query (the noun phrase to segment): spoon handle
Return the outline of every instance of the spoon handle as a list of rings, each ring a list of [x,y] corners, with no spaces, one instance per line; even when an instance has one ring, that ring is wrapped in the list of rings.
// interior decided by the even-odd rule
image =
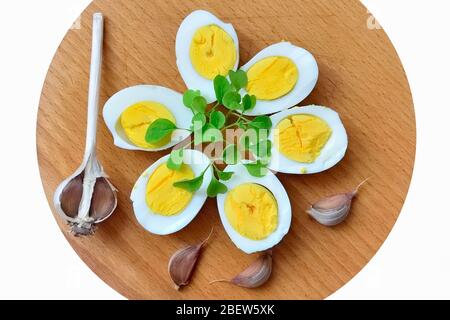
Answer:
[[[95,152],[96,144],[96,136],[98,116],[99,100],[100,91],[101,73],[103,42],[103,36],[104,24],[103,16],[100,12],[93,15],[92,38],[92,44],[91,61],[90,72],[89,91],[88,102],[87,127],[85,153],[85,161],[92,154]]]

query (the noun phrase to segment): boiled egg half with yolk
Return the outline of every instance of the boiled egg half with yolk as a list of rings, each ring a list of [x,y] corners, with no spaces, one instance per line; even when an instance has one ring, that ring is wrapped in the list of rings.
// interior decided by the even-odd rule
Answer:
[[[110,98],[106,103],[103,109],[103,117],[107,126],[113,137],[115,145],[121,148],[131,150],[157,151],[170,148],[186,138],[191,134],[186,130],[175,130],[172,135],[154,144],[148,143],[145,138],[147,130],[151,123],[158,119],[165,119],[169,120],[179,128],[190,128],[193,113],[183,105],[183,99],[181,94],[170,89],[163,87],[151,85],[140,85],[121,90]]]
[[[185,190],[174,186],[175,182],[186,180],[190,180],[199,175],[209,166],[210,161],[207,156],[200,152],[195,150],[184,150],[183,157],[183,164],[179,170],[172,170],[167,167],[168,155],[158,160],[143,173],[136,182],[130,197],[133,204],[134,213],[139,223],[148,231],[154,234],[163,235],[171,234],[180,230],[190,223],[196,216],[202,207],[207,197],[206,190],[209,182],[212,176],[212,169],[210,168],[206,171],[202,185],[200,189],[194,193]]]
[[[188,15],[180,25],[176,38],[176,51],[177,65],[180,73],[187,87],[194,90],[200,90],[202,95],[207,99],[208,103],[216,101],[215,95],[213,81],[217,75],[227,76],[230,70],[236,70],[239,63],[239,41],[234,27],[230,24],[225,23],[209,12],[202,10],[197,10]]]
[[[311,105],[312,106],[297,107],[272,115],[271,118],[273,125],[269,138],[272,142],[272,155],[269,168],[278,172],[294,174],[310,174],[324,171],[332,167],[342,160],[346,152],[348,145],[348,139],[346,131],[337,112],[327,107]]]
[[[217,195],[217,205],[222,223],[229,237],[236,246],[243,251],[249,254],[270,249],[280,242],[289,230],[292,216],[290,201],[288,196],[282,184],[273,173],[269,171],[265,177],[255,177],[250,175],[242,164],[227,166],[226,171],[235,173],[229,181],[223,182],[228,186],[228,191],[224,194]]]
[[[248,115],[255,115],[272,114],[296,105],[307,97],[313,90],[318,80],[319,72],[317,62],[311,53],[304,49],[296,46],[288,42],[282,42],[272,45],[264,49],[260,52],[240,69],[247,72],[248,80],[248,85],[242,92],[257,96],[257,102],[255,108],[245,113]]]

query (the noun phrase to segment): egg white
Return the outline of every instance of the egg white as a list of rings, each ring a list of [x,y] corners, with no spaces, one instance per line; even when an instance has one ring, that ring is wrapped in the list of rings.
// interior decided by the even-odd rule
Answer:
[[[318,66],[314,57],[311,53],[304,49],[293,45],[289,42],[280,42],[267,47],[261,51],[240,69],[246,72],[256,63],[266,58],[278,56],[291,59],[297,67],[299,73],[299,77],[297,82],[293,89],[285,95],[275,100],[257,100],[255,108],[250,111],[245,112],[246,115],[255,116],[257,115],[272,114],[296,105],[305,99],[313,90],[318,80],[319,72]],[[243,94],[247,93],[246,89],[242,89]]]
[[[326,143],[317,159],[312,163],[302,163],[287,158],[280,153],[275,143],[272,143],[272,156],[269,164],[269,168],[277,172],[292,174],[311,174],[324,171],[332,167],[342,160],[345,155],[348,145],[348,139],[346,131],[337,112],[327,107],[321,106],[311,105],[303,107],[295,107],[285,111],[280,112],[271,116],[273,126],[269,137],[270,141],[274,141],[274,131],[280,122],[287,117],[298,114],[308,114],[316,116],[325,121],[332,130],[332,134],[327,143]]]
[[[154,234],[161,235],[166,235],[174,233],[182,229],[190,223],[196,216],[201,209],[207,198],[207,188],[212,176],[212,168],[208,169],[205,174],[203,183],[200,189],[194,193],[192,199],[184,210],[179,214],[171,216],[165,216],[154,213],[147,205],[146,200],[146,190],[149,178],[160,165],[168,161],[170,154],[161,158],[149,167],[139,178],[136,182],[131,194],[130,198],[133,204],[134,213],[138,222],[142,226],[148,231]],[[198,176],[203,172],[210,162],[209,158],[199,151],[193,150],[184,150],[183,161],[191,167],[195,175]]]
[[[180,93],[164,87],[153,85],[138,85],[121,90],[112,96],[106,103],[103,109],[103,117],[106,124],[114,139],[114,143],[117,147],[129,150],[156,151],[164,150],[172,147],[187,138],[190,134],[187,130],[175,130],[169,143],[159,148],[151,149],[142,148],[133,144],[126,135],[120,123],[120,118],[123,112],[129,107],[134,104],[145,101],[150,101],[159,103],[165,106],[171,112],[175,119],[177,127],[182,128],[189,128],[193,117],[192,111],[185,107],[183,103],[183,98]]]
[[[228,193],[217,195],[217,203],[218,209],[222,223],[229,237],[236,246],[247,254],[263,251],[271,248],[278,244],[288,232],[290,228],[292,216],[291,204],[287,193],[280,181],[270,170],[265,177],[258,178],[250,175],[242,164],[228,166],[225,170],[227,172],[234,172],[233,177],[228,181],[224,182],[228,188]],[[254,183],[263,186],[273,194],[278,206],[278,225],[275,231],[266,238],[261,240],[255,240],[249,239],[241,235],[233,228],[229,222],[225,212],[225,199],[230,191],[240,185],[246,183]]]
[[[191,62],[190,55],[190,48],[192,40],[197,30],[208,25],[216,25],[222,29],[233,39],[236,50],[236,62],[233,71],[237,70],[239,63],[239,41],[235,30],[232,24],[225,23],[209,12],[202,10],[197,10],[188,15],[183,21],[180,26],[176,38],[176,56],[178,69],[187,87],[194,90],[199,90],[209,103],[216,102],[213,81],[203,77],[196,71]]]

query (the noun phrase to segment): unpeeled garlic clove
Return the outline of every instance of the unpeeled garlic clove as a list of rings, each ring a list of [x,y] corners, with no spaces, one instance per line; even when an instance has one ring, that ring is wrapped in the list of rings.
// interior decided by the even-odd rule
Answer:
[[[60,198],[61,208],[64,213],[70,218],[74,218],[78,215],[78,211],[82,196],[83,191],[83,187],[84,171],[78,175],[65,186],[61,193]]]
[[[272,271],[272,251],[270,250],[265,252],[246,269],[242,272],[230,280],[216,280],[209,283],[211,284],[221,282],[228,282],[241,287],[248,288],[257,288],[261,286],[266,283],[269,279],[271,275]]]
[[[89,216],[91,217],[96,221],[101,221],[105,219],[112,212],[113,212],[117,204],[116,195],[116,190],[111,184],[105,177],[100,177],[96,179],[96,180],[92,196],[90,209],[89,210]]]
[[[213,232],[213,228],[208,237],[202,242],[196,245],[189,246],[175,252],[169,261],[168,267],[168,271],[171,278],[175,285],[175,287],[178,291],[181,287],[188,285],[190,281],[197,262],[199,258],[203,248],[210,238]]]
[[[342,193],[326,197],[318,201],[311,206],[307,211],[310,216],[323,225],[328,226],[334,226],[344,221],[347,217],[351,209],[352,201],[357,194],[360,188],[368,179],[366,179],[358,185],[356,189],[352,192]]]
[[[172,257],[169,262],[169,273],[171,278],[174,283],[177,290],[181,287],[188,285],[191,278],[196,264],[201,252],[202,245],[201,244],[192,246],[187,247],[176,252]]]

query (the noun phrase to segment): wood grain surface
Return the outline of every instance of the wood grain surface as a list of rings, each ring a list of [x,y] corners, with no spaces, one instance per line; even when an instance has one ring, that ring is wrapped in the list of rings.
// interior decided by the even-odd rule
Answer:
[[[234,25],[240,38],[241,65],[267,45],[283,40],[288,40],[311,51],[318,61],[320,72],[318,86],[302,105],[313,103],[330,106],[339,111],[349,136],[349,148],[345,159],[331,170],[320,174],[305,176],[277,175],[289,194],[293,210],[292,230],[274,252],[274,269],[272,278],[265,286],[254,290],[241,289],[225,283],[208,285],[211,280],[231,277],[243,270],[255,257],[247,255],[237,249],[227,236],[219,220],[215,200],[209,200],[194,221],[183,230],[173,235],[163,237],[150,234],[137,223],[128,198],[138,174],[167,152],[146,153],[122,150],[113,146],[112,138],[100,116],[99,121],[98,144],[99,158],[114,185],[119,189],[119,206],[114,215],[101,226],[93,238],[73,239],[59,217],[55,216],[68,241],[77,253],[96,274],[125,297],[133,299],[216,299],[314,299],[327,297],[357,274],[375,254],[390,232],[399,214],[409,187],[415,157],[415,117],[409,86],[397,54],[383,30],[367,28],[370,15],[359,1],[303,0],[213,1],[122,0],[118,1],[96,0],[82,13],[80,27],[69,31],[56,53],[43,88],[38,117],[37,138],[39,162],[44,188],[49,202],[58,183],[73,172],[82,160],[84,140],[90,53],[91,15],[98,10],[106,17],[103,77],[101,96],[102,103],[119,90],[135,84],[159,84],[182,92],[186,89],[177,70],[174,46],[177,29],[184,17],[194,9],[206,9]],[[362,190],[347,221],[334,228],[323,227],[309,218],[305,212],[307,205],[325,195],[350,190],[368,176],[372,179]],[[179,292],[173,289],[166,270],[169,257],[179,248],[203,239],[210,230],[215,225],[215,233],[199,263],[190,286]]]

